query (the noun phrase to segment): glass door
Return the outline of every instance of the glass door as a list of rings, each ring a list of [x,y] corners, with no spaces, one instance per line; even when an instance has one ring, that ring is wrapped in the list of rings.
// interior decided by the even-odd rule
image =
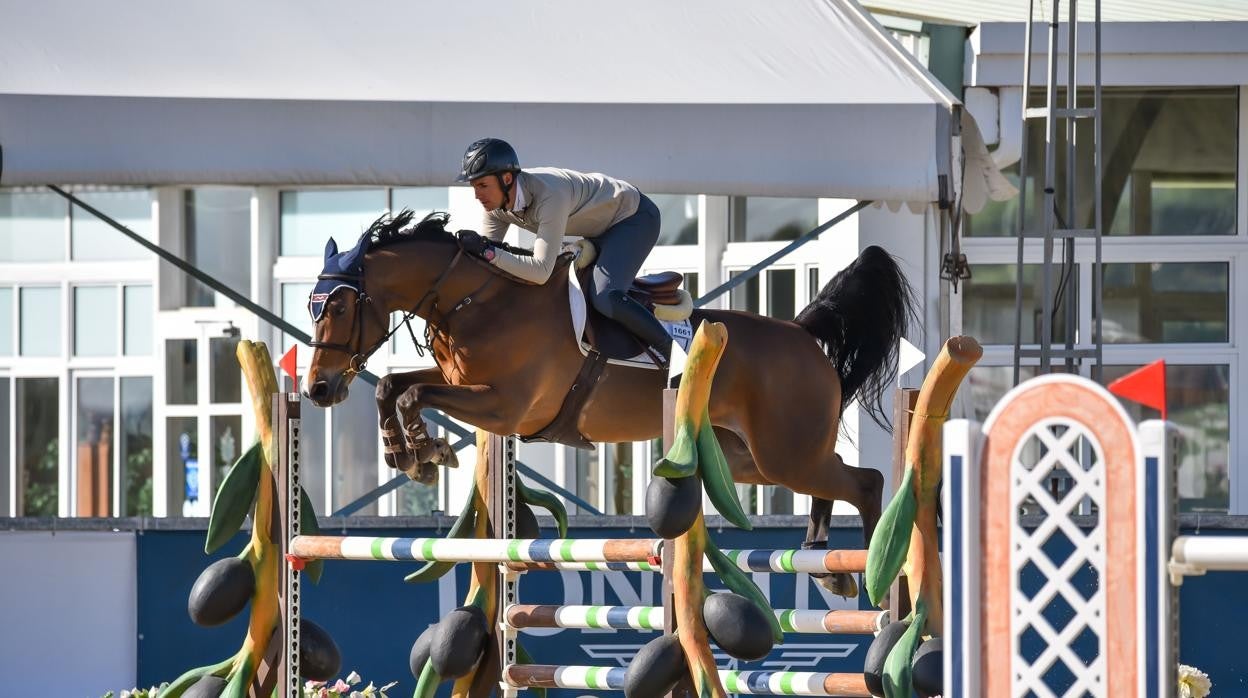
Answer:
[[[253,440],[254,425],[243,420],[243,393],[242,375],[235,354],[239,339],[226,321],[199,321],[192,336],[167,336],[162,343],[165,361],[163,408],[166,513],[170,516],[207,516],[217,489],[231,466]]]

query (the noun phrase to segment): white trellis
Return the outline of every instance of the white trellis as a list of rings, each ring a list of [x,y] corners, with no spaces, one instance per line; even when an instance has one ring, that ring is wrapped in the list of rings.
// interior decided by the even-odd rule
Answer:
[[[1162,422],[1133,423],[1105,389],[1078,376],[1048,375],[1022,384],[1005,396],[982,425],[961,420],[950,421],[944,434],[945,474],[946,637],[959,638],[945,655],[946,695],[1060,698],[1135,696],[1158,698],[1171,694],[1177,665],[1173,591],[1164,576],[1168,545],[1175,535],[1172,491],[1175,439]]]

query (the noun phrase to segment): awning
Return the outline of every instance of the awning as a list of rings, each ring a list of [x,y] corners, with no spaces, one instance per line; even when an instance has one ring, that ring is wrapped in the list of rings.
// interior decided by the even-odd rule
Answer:
[[[958,124],[967,125],[955,100],[852,0],[792,0],[775,4],[750,0],[641,0],[623,5],[573,0],[345,3],[324,1],[204,2],[51,0],[7,5],[0,43],[0,184],[115,184],[450,185],[466,143],[488,134],[511,140],[527,165],[550,164],[613,174],[652,192],[818,197],[935,202],[960,170]],[[990,161],[968,157],[967,180],[991,181]]]

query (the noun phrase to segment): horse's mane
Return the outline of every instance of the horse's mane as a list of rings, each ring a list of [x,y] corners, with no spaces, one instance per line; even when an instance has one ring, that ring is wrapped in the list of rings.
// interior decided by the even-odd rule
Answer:
[[[437,211],[431,212],[414,225],[409,226],[415,215],[413,211],[405,208],[395,215],[384,214],[373,222],[362,235],[361,242],[367,251],[409,241],[441,241],[457,243],[456,235],[446,229],[450,220],[449,213]],[[522,256],[531,256],[533,251],[496,241],[493,245]]]
[[[429,213],[415,225],[409,226],[415,215],[413,211],[405,208],[395,215],[384,214],[373,222],[363,234],[363,240],[369,250],[407,241],[424,240],[453,242],[456,238],[445,228],[451,219],[448,213],[436,211]]]

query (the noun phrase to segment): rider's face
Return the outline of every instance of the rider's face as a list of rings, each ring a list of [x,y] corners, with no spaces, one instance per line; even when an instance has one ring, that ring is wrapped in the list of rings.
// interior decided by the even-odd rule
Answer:
[[[489,175],[475,179],[471,183],[475,197],[487,211],[492,211],[503,207],[505,200],[505,196],[497,176]],[[502,176],[505,182],[510,183],[513,174],[504,172]]]

